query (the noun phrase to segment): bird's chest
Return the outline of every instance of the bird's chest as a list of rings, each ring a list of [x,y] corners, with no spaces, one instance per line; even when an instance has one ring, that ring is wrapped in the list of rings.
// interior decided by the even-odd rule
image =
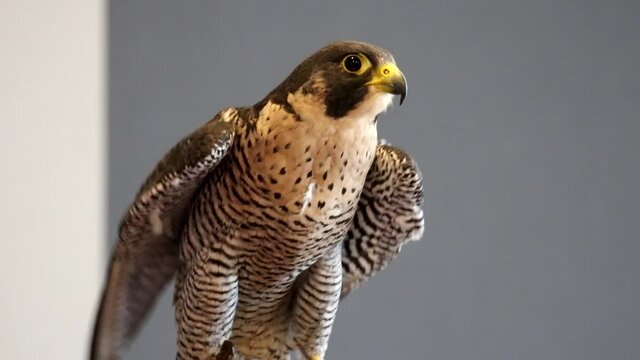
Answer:
[[[331,123],[304,121],[286,115],[282,118],[266,117],[258,121],[256,128],[245,140],[246,157],[250,163],[250,171],[266,200],[285,214],[285,219],[299,223],[304,220],[314,219],[316,224],[320,223],[329,224],[329,220],[348,213],[353,214],[361,190],[374,157],[377,140],[376,125],[371,121],[355,121],[340,123],[336,119]]]
[[[250,252],[244,263],[244,272],[254,274],[260,274],[266,292],[270,286],[289,286],[298,274],[315,262],[344,237],[357,207],[359,197],[374,157],[377,144],[376,128],[374,122],[347,124],[321,124],[298,120],[291,115],[282,118],[263,117],[257,122],[256,127],[241,137],[234,157],[244,164],[242,171],[252,189],[238,189],[238,194],[252,194],[253,198],[247,203],[242,234],[246,235],[241,241]],[[242,183],[230,186],[246,186]],[[262,259],[271,259],[267,264]]]

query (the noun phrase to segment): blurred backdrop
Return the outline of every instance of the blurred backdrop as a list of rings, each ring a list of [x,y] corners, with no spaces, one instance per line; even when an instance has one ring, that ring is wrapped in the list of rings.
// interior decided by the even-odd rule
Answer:
[[[100,129],[100,103],[94,105],[97,128],[106,143],[107,161],[103,163],[97,146],[95,161],[75,163],[75,157],[90,152],[100,140],[86,142],[83,134],[98,134],[68,121],[64,114],[75,114],[87,93],[80,88],[57,88],[57,83],[98,73],[99,65],[84,74],[73,61],[90,62],[98,49],[85,53],[67,36],[58,36],[37,60],[44,77],[32,86],[15,74],[13,85],[3,84],[3,98],[21,84],[21,106],[0,119],[3,129],[21,129],[22,140],[2,139],[3,163],[11,158],[9,170],[0,182],[9,184],[1,221],[11,221],[2,256],[3,290],[23,314],[62,313],[88,329],[87,311],[72,313],[69,303],[95,306],[95,295],[101,285],[119,219],[153,165],[171,146],[225,106],[252,105],[278,84],[303,58],[331,40],[354,39],[372,42],[392,50],[410,85],[405,105],[391,109],[379,122],[379,136],[411,152],[424,173],[427,227],[423,241],[407,245],[400,259],[341,303],[327,359],[554,360],[640,359],[640,20],[640,1],[544,0],[315,1],[304,4],[298,1],[246,2],[134,0],[107,2],[102,10],[108,15],[105,80],[85,84],[85,91],[106,86],[104,127]],[[73,356],[48,356],[56,359],[79,358],[87,340],[78,330],[65,342],[67,326],[62,319],[23,321],[22,313],[12,315],[7,327],[4,305],[0,355],[11,354],[13,344],[66,343]],[[173,357],[175,332],[168,290],[129,352],[127,359],[164,359]],[[80,166],[56,172],[62,186],[88,185],[88,190],[64,196],[50,188],[49,178],[29,166],[42,157]],[[65,136],[78,136],[76,148],[64,153],[17,151],[37,140],[29,138],[35,131],[45,140],[52,136],[41,127],[59,130],[60,141],[48,145],[51,151],[68,144]],[[90,213],[105,221],[102,236],[63,231],[77,228]],[[60,267],[70,270],[33,297],[30,290],[13,291],[18,286],[29,288]],[[51,94],[71,98],[52,117],[36,105]],[[68,68],[52,68],[60,77],[48,78],[49,54],[65,51]],[[56,239],[27,229],[53,221],[59,226]],[[24,261],[40,265],[38,269],[24,285]],[[108,212],[101,214],[100,195],[94,192],[103,181]],[[28,12],[42,12],[41,28],[52,23],[51,14],[35,6]],[[47,250],[41,260],[32,258],[35,250],[55,246],[55,256]],[[79,239],[98,247],[96,254],[76,246]],[[50,296],[67,300],[64,308],[48,302]],[[70,8],[65,13],[81,18],[81,9]],[[19,52],[11,66],[19,66],[25,54]],[[77,283],[80,276],[90,276],[91,282]],[[64,206],[50,205],[57,195]],[[102,163],[105,176],[93,167]],[[25,200],[30,207],[16,211]],[[32,73],[32,68],[19,68],[22,73]],[[84,256],[86,264],[72,262]]]

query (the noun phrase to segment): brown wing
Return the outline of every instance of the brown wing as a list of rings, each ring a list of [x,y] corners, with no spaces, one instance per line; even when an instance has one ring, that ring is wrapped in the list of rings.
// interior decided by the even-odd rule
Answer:
[[[416,163],[403,151],[388,145],[381,145],[377,147],[376,158],[369,172],[352,225],[343,244],[342,257],[343,275],[342,298],[363,282],[388,265],[399,253],[402,246],[409,241],[421,239],[424,228],[424,219],[421,207],[423,202],[422,177]]]
[[[190,206],[202,183],[227,153],[232,144],[235,133],[233,126],[218,116],[178,143],[159,163],[144,184],[120,224],[119,237],[113,253],[97,319],[95,324],[91,352],[91,360],[119,360],[121,351],[132,339],[161,291],[174,275],[177,267],[180,234],[190,210]]]

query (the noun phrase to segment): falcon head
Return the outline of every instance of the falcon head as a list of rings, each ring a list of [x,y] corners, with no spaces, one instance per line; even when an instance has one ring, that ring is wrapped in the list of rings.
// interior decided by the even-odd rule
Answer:
[[[393,95],[400,95],[401,105],[407,93],[407,85],[404,75],[396,65],[393,56],[387,50],[368,43],[352,41],[339,41],[327,45],[306,59],[275,89],[265,99],[291,108],[303,119],[329,118],[335,120],[350,118],[375,117],[386,109],[391,103]]]

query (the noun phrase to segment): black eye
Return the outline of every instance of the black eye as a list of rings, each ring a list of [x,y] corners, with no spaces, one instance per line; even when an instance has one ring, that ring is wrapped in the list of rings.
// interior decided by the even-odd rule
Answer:
[[[362,63],[359,57],[355,55],[348,55],[343,61],[344,67],[347,71],[352,72],[358,72],[362,67]]]

